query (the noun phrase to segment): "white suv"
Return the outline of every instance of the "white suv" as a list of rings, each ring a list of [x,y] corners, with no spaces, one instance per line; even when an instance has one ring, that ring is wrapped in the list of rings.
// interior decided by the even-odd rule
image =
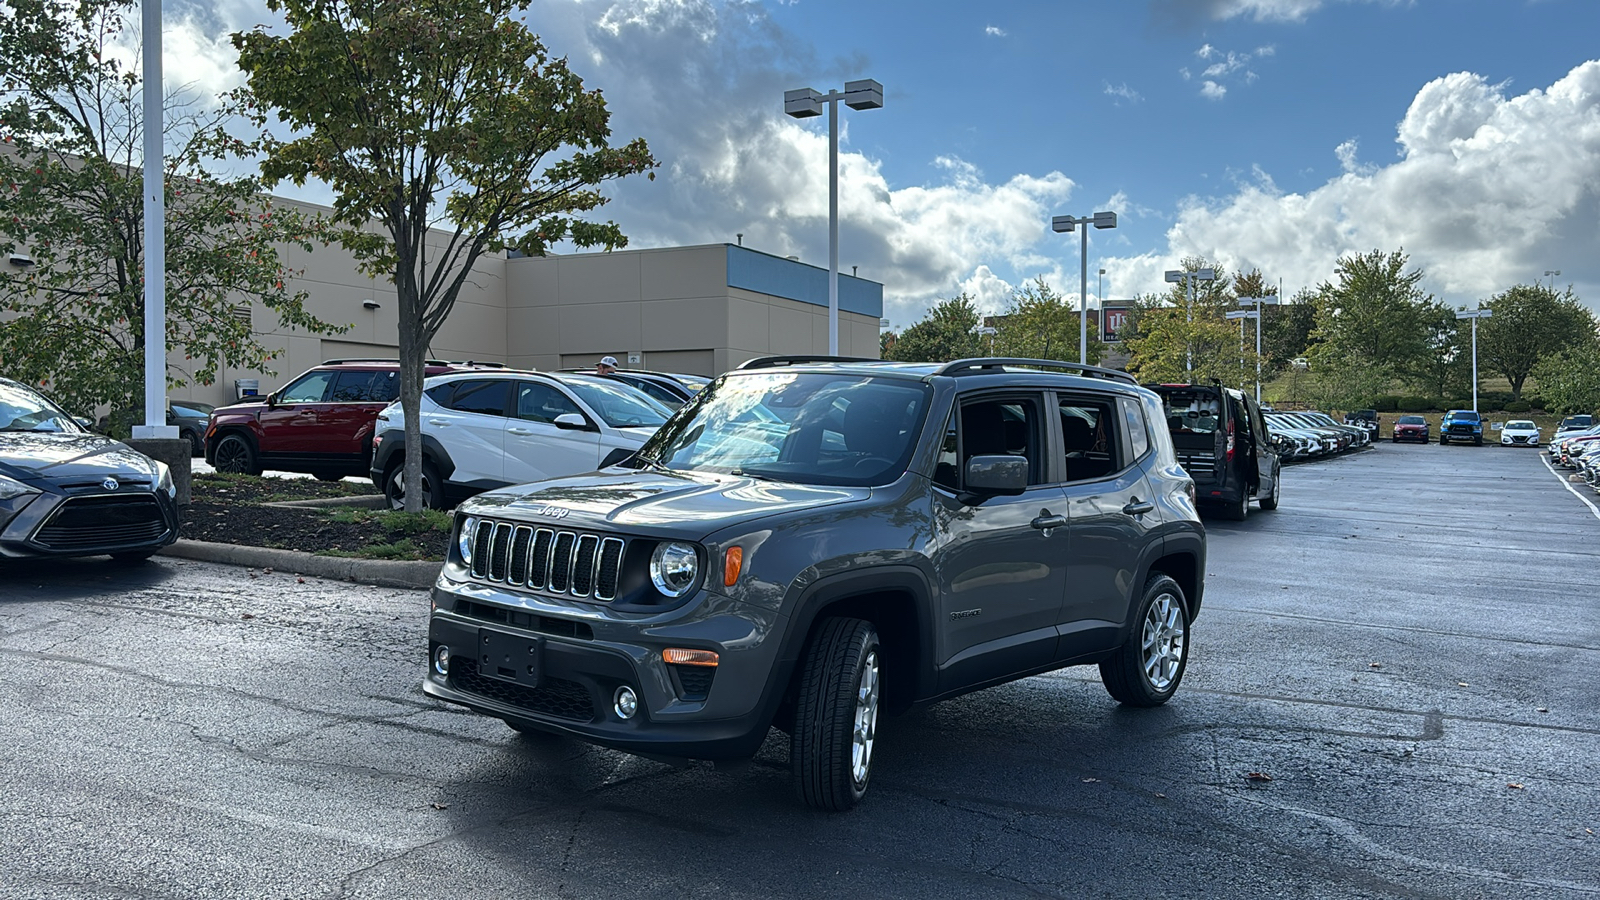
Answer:
[[[593,471],[631,455],[672,414],[667,408],[630,386],[614,380],[581,374],[498,371],[457,373],[426,378],[421,402],[424,506],[446,510],[463,498],[491,489]],[[404,416],[397,401],[377,414],[371,469],[373,483],[381,485],[392,509],[403,508]]]

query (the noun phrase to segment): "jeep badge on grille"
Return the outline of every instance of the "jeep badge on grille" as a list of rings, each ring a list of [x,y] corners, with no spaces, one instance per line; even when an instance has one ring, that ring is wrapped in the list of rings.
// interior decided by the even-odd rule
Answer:
[[[530,511],[534,514],[558,519],[562,519],[568,516],[570,512],[568,509],[550,506],[547,506]]]

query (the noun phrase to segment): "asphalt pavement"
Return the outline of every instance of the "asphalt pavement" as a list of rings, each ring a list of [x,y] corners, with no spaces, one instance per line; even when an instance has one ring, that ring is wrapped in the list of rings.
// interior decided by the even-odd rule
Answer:
[[[427,595],[162,557],[135,569],[89,560],[0,568],[0,766],[0,897],[78,898],[803,897],[1352,897],[1499,898],[1600,896],[1600,784],[1594,765],[1600,713],[1600,516],[1528,449],[1384,445],[1349,457],[1286,469],[1282,508],[1236,523],[1210,519],[1206,605],[1193,630],[1190,669],[1174,702],[1154,711],[1121,710],[1107,697],[1093,669],[1072,669],[969,695],[882,724],[872,791],[856,812],[830,815],[798,807],[789,788],[784,738],[776,733],[747,767],[670,766],[555,738],[521,738],[502,724],[432,702],[421,693]]]

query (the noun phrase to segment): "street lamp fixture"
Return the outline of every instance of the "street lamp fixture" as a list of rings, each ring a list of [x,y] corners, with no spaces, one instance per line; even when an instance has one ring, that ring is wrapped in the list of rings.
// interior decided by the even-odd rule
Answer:
[[[1561,275],[1561,270],[1546,270],[1544,273],[1545,276],[1551,279],[1550,288],[1553,292],[1553,278]]]
[[[1248,317],[1256,319],[1256,373],[1255,396],[1258,407],[1261,400],[1262,310],[1262,305],[1281,305],[1281,297],[1245,297],[1238,299],[1238,305],[1245,307],[1254,306],[1254,312]]]
[[[1241,372],[1244,367],[1244,319],[1255,319],[1259,322],[1260,317],[1258,312],[1249,310],[1228,311],[1224,315],[1226,319],[1239,319],[1239,347]],[[1243,386],[1241,378],[1241,390]]]
[[[1209,268],[1202,268],[1191,272],[1184,270],[1167,270],[1164,274],[1165,282],[1170,283],[1185,283],[1187,291],[1186,322],[1192,323],[1192,307],[1194,300],[1194,281],[1214,281],[1216,277],[1215,269]],[[1190,373],[1192,381],[1192,345],[1186,335],[1186,373]]]
[[[853,109],[861,110],[881,108],[883,104],[882,84],[870,79],[847,81],[842,92],[830,89],[826,96],[810,88],[785,91],[784,110],[790,117],[807,118],[821,115],[823,103],[827,105],[829,123],[829,355],[838,355],[838,282],[839,270],[838,163],[838,122],[837,105],[840,100]]]
[[[1472,319],[1472,370],[1473,392],[1473,411],[1478,412],[1478,377],[1477,354],[1477,319],[1492,317],[1492,310],[1479,308],[1472,310],[1461,310],[1455,313],[1455,319]]]
[[[1117,216],[1115,212],[1096,212],[1090,217],[1055,216],[1052,220],[1052,230],[1057,233],[1070,233],[1077,227],[1081,226],[1082,241],[1080,257],[1081,267],[1080,296],[1080,364],[1087,365],[1087,254],[1088,226],[1092,225],[1098,229],[1114,229],[1117,225]]]

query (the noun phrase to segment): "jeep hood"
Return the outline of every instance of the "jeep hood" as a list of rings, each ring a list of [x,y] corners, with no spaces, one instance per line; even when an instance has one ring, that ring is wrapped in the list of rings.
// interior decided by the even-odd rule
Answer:
[[[622,475],[595,473],[511,487],[482,494],[462,505],[462,514],[508,516],[532,523],[558,523],[571,527],[629,531],[700,539],[721,529],[763,517],[863,500],[871,496],[871,488],[809,486],[742,477],[639,471]]]

